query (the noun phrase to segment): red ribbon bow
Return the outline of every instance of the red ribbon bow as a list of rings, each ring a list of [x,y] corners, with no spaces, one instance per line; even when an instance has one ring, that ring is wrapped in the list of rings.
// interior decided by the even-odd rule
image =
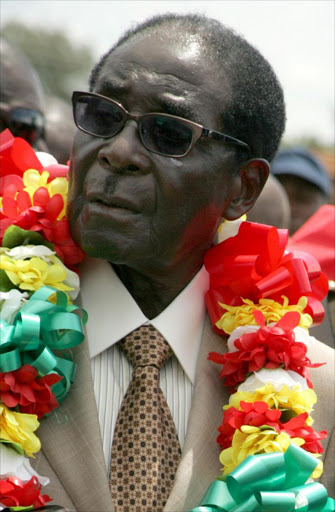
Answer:
[[[296,304],[301,296],[306,296],[309,301],[304,311],[312,316],[314,325],[322,322],[324,315],[324,309],[321,302],[328,292],[328,282],[326,277],[322,272],[318,261],[310,254],[300,251],[294,251],[290,252],[285,250],[288,240],[288,231],[270,226],[248,222],[242,222],[238,234],[211,248],[205,255],[204,262],[206,268],[210,275],[210,289],[206,295],[206,304],[215,330],[222,334],[222,330],[216,329],[215,324],[224,312],[219,302],[235,306],[243,304],[242,298],[251,300],[257,304],[261,298],[270,298],[282,304],[282,295],[286,296],[289,300],[289,304]]]

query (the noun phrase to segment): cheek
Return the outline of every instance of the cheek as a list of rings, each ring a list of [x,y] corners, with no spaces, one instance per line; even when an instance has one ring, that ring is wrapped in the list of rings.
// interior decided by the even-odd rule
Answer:
[[[184,232],[182,240],[182,245],[186,244],[189,246],[196,247],[200,244],[203,244],[204,240],[207,240],[209,245],[212,241],[216,233],[221,220],[221,214],[214,204],[209,204],[199,210],[186,226]]]
[[[95,140],[91,137],[79,132],[78,131],[74,139],[70,163],[69,184],[69,203],[75,201],[81,194],[88,170],[91,168],[92,164],[96,161],[98,148]]]
[[[164,223],[164,229],[160,233],[164,232],[164,237],[177,246],[179,255],[186,251],[188,252],[200,246],[207,248],[210,246],[215,236],[219,224],[226,208],[229,203],[228,194],[230,179],[222,179],[222,175],[213,175],[211,171],[198,177],[194,170],[187,178],[181,179],[179,186],[175,188],[171,185],[169,192],[169,199],[165,201],[166,209],[164,215],[159,216],[160,221]]]

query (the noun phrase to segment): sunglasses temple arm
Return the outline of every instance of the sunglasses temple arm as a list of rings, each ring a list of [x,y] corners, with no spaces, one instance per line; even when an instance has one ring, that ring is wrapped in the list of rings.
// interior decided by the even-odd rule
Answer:
[[[204,129],[203,132],[202,136],[211,139],[224,142],[224,143],[232,145],[237,145],[246,149],[251,153],[251,149],[250,149],[249,145],[235,138],[216,131]]]

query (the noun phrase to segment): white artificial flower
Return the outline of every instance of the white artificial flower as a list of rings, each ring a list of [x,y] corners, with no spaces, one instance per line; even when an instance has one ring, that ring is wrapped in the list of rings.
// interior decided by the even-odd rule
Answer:
[[[247,392],[253,392],[269,383],[273,385],[275,391],[280,391],[286,384],[292,391],[298,385],[302,391],[308,389],[308,385],[306,379],[299,374],[293,371],[280,368],[272,369],[264,369],[255,372],[247,378],[245,382],[238,387],[238,391]]]
[[[219,243],[223,242],[229,238],[236,236],[239,230],[241,223],[246,220],[246,216],[244,215],[238,219],[231,221],[229,221],[225,219],[223,221],[219,227],[217,236],[218,242]]]
[[[295,340],[296,342],[300,342],[304,343],[308,350],[317,340],[316,339],[316,338],[310,335],[309,334],[308,330],[305,329],[301,327],[298,326],[294,328]]]
[[[80,285],[80,281],[79,277],[77,273],[68,269],[59,259],[59,261],[63,266],[65,268],[66,274],[66,280],[63,282],[67,285],[72,288],[72,290],[67,292],[71,299],[72,300],[76,299],[79,293]]]
[[[23,292],[23,293],[16,289],[13,289],[8,292],[0,292],[0,318],[10,324],[12,324],[17,313],[28,299],[29,295],[27,292]]]
[[[48,153],[44,152],[36,152],[36,155],[38,159],[43,167],[46,167],[50,165],[58,164],[57,159],[56,161],[55,157]]]
[[[50,482],[49,478],[41,476],[32,468],[30,464],[29,459],[21,455],[12,448],[8,447],[4,444],[0,444],[0,459],[1,477],[6,478],[11,476],[15,476],[23,481],[29,481],[34,475],[44,487],[46,485]]]
[[[66,274],[66,278],[63,283],[73,289],[67,292],[71,299],[74,300],[78,296],[80,283],[78,274],[75,272],[67,268],[61,260],[57,257],[55,252],[43,245],[26,245],[24,246],[18,246],[12,249],[4,248],[0,248],[0,254],[5,253],[14,260],[22,259],[23,260],[35,257],[39,258],[48,264],[60,264],[64,269]]]
[[[235,341],[243,335],[249,333],[255,333],[260,327],[257,325],[246,325],[244,326],[240,326],[233,330],[227,341],[228,351],[230,352],[234,352],[238,350],[234,344]]]
[[[50,262],[50,256],[57,254],[47,247],[43,245],[24,245],[22,246],[18,246],[11,249],[5,248],[5,253],[10,257],[15,260],[32,258],[33,257],[37,257],[41,259],[46,262]]]

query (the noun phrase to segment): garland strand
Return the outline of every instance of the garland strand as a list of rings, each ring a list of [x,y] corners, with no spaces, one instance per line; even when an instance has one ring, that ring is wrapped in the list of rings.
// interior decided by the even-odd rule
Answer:
[[[310,255],[302,252],[288,252],[286,248],[288,237],[287,231],[264,225],[246,222],[241,220],[224,224],[220,235],[223,241],[208,251],[205,257],[205,265],[210,275],[210,288],[206,296],[206,303],[215,331],[228,337],[226,353],[209,353],[208,359],[222,366],[220,377],[231,392],[229,402],[225,407],[217,441],[221,449],[222,474],[211,484],[201,502],[192,512],[238,512],[267,511],[330,512],[335,510],[335,503],[322,485],[312,480],[322,475],[323,467],[320,457],[323,452],[321,440],[326,438],[327,431],[316,432],[312,427],[313,421],[311,414],[317,399],[308,369],[320,367],[324,362],[312,363],[307,356],[308,346],[316,341],[308,332],[309,327],[322,321],[324,312],[321,301],[328,291],[327,281],[317,261]]]

